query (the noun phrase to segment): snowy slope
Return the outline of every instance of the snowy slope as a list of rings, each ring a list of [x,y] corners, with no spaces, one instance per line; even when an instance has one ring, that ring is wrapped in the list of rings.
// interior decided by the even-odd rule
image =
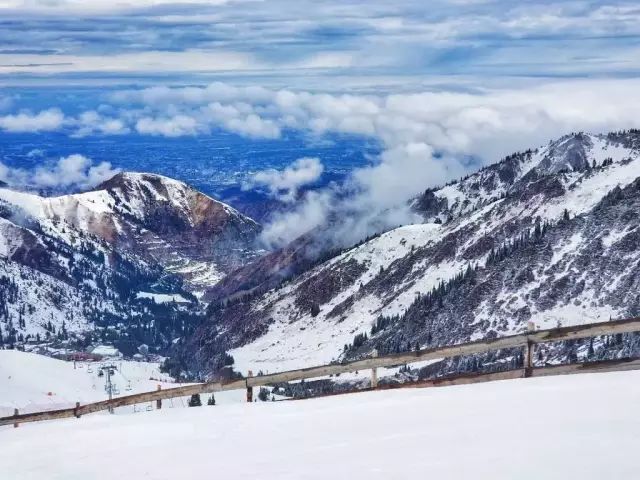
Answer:
[[[156,390],[158,385],[165,389],[179,386],[173,379],[161,371],[158,363],[117,360],[113,362],[76,362],[75,369],[73,362],[64,361],[36,354],[14,350],[0,350],[0,416],[12,415],[15,407],[23,413],[72,407],[76,402],[87,403],[105,400],[108,396],[104,389],[106,378],[98,376],[99,366],[113,364],[117,367],[111,379],[119,391],[114,397]],[[215,395],[218,404],[240,402],[245,400],[245,391],[221,392]],[[177,398],[166,402],[166,408],[186,407],[186,399]],[[146,405],[134,407],[125,407],[118,409],[117,413],[122,414],[145,410]]]
[[[407,226],[388,232],[313,268],[272,290],[210,308],[210,318],[179,353],[195,374],[209,374],[219,353],[227,350],[234,358],[237,371],[278,371],[368,355],[373,348],[385,353],[415,348],[462,342],[482,337],[508,334],[523,330],[529,320],[544,328],[640,314],[640,306],[631,293],[636,288],[640,258],[634,246],[639,224],[636,205],[640,205],[633,181],[640,176],[640,131],[602,135],[572,134],[537,149],[515,154],[464,179],[439,189],[427,190],[412,206],[425,217],[425,224]],[[387,326],[357,349],[350,347],[356,335],[369,333],[379,317],[387,317]]]
[[[227,272],[258,254],[253,242],[261,227],[230,207],[207,196],[178,181],[154,174],[121,173],[88,192],[52,197],[43,197],[2,187],[0,191],[0,345],[69,340],[68,335],[83,334],[100,329],[117,329],[101,336],[111,342],[124,339],[130,356],[141,343],[151,344],[153,353],[165,349],[177,338],[188,333],[201,309],[194,296],[202,286],[217,282]],[[157,309],[158,303],[168,306],[164,311]]]
[[[228,479],[268,478],[315,479],[380,479],[425,477],[443,479],[566,479],[637,478],[635,451],[640,441],[640,420],[636,412],[640,396],[640,371],[515,380],[455,387],[372,392],[296,402],[260,403],[155,411],[129,415],[96,415],[0,430],[2,477],[13,480],[50,479],[111,479],[116,471],[130,478],[157,480],[204,476]]]
[[[103,400],[107,397],[104,388],[104,378],[98,377],[98,366],[106,363],[97,363],[78,362],[75,369],[73,362],[68,362],[36,354],[14,350],[0,350],[0,414],[4,415],[16,408],[24,412],[71,407],[78,401],[83,403]],[[126,361],[114,362],[118,368],[113,378],[114,383],[118,386],[122,394],[150,391],[162,384],[164,388],[175,386],[170,378],[160,372],[158,364]]]
[[[336,348],[352,341],[354,334],[364,328],[368,329],[375,313],[382,307],[381,302],[374,296],[363,297],[338,321],[322,322],[318,320],[324,317],[331,317],[332,310],[358,291],[361,284],[367,284],[379,274],[381,268],[385,269],[398,258],[406,256],[417,245],[427,245],[438,239],[441,228],[437,223],[400,227],[331,260],[321,267],[307,274],[303,275],[292,284],[266,295],[257,308],[267,308],[274,303],[277,307],[271,310],[273,322],[266,333],[248,345],[231,351],[235,361],[235,368],[243,372],[249,370],[271,372],[298,368],[302,365],[320,365],[333,361],[340,352]],[[298,287],[325,272],[331,272],[342,265],[350,265],[355,261],[360,267],[357,276],[341,277],[338,272],[337,279],[339,293],[320,306],[320,312],[316,318],[300,309],[295,301]],[[446,277],[446,271],[436,277],[432,281],[437,282]],[[412,294],[408,294],[409,301],[413,299]]]
[[[70,228],[65,229],[67,239],[53,235],[32,219],[15,219],[15,211],[1,213],[8,218],[0,218],[0,344],[12,344],[64,342],[97,329],[113,328],[111,341],[116,333],[129,327],[132,321],[148,323],[147,318],[154,307],[144,293],[136,298],[135,291],[158,294],[163,292],[177,299],[185,297],[175,295],[188,295],[181,286],[180,279],[169,274],[159,266],[126,252],[121,253],[105,241]],[[193,299],[179,305],[169,305],[167,312],[176,312],[194,307]],[[157,325],[162,325],[163,319],[156,318]],[[167,344],[174,338],[165,338]]]

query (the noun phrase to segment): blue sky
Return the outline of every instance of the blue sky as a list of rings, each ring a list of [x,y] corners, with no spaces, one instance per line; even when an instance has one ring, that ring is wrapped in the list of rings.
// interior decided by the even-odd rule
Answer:
[[[97,84],[204,83],[215,80],[317,90],[387,89],[395,91],[443,84],[463,88],[502,83],[509,76],[521,82],[523,78],[628,77],[640,73],[640,5],[631,1],[514,1],[510,0],[358,1],[265,1],[143,0],[124,2],[101,0],[4,0],[0,2],[0,84]]]

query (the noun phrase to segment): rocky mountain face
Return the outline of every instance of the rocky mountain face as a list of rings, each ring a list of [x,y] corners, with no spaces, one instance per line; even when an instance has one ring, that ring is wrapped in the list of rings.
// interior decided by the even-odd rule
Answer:
[[[206,320],[189,340],[176,345],[172,365],[194,376],[208,377],[233,357],[237,371],[275,371],[370,355],[372,348],[385,353],[521,332],[531,320],[540,328],[634,316],[640,312],[639,281],[640,171],[640,131],[628,131],[605,135],[571,134],[534,150],[516,153],[472,175],[440,188],[427,190],[410,205],[424,217],[424,223],[391,230],[315,266],[276,287],[210,304]]]
[[[37,342],[49,340],[67,341],[72,337],[91,332],[101,340],[117,344],[126,352],[134,352],[139,343],[147,343],[164,352],[175,339],[189,334],[201,319],[202,307],[197,298],[200,289],[218,281],[224,275],[260,253],[254,245],[261,226],[223,203],[214,200],[182,183],[158,175],[121,173],[89,192],[55,197],[44,197],[0,187],[0,338],[4,343]]]
[[[319,231],[314,231],[300,237],[283,247],[268,253],[231,272],[215,284],[206,289],[203,297],[204,301],[216,303],[222,300],[249,294],[254,295],[278,286],[283,282],[299,275],[327,259],[336,255],[332,242]]]
[[[254,240],[261,230],[259,225],[227,205],[217,201],[189,187],[183,183],[159,175],[130,173],[121,173],[87,193],[46,199],[42,206],[42,214],[56,224],[68,224],[75,228],[98,237],[115,246],[118,250],[130,252],[160,265],[184,278],[191,289],[195,291],[216,283],[226,274],[242,265],[258,253]]]

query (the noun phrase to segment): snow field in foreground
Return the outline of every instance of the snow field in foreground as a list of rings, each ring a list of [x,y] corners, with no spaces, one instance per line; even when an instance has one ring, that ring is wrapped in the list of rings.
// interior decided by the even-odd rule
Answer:
[[[454,387],[370,392],[294,402],[238,404],[182,409],[166,409],[133,415],[101,415],[0,429],[0,462],[3,480],[49,479],[175,479],[201,477],[228,479],[388,479],[421,478],[446,479],[566,479],[637,478],[636,450],[640,444],[640,371],[515,380]]]

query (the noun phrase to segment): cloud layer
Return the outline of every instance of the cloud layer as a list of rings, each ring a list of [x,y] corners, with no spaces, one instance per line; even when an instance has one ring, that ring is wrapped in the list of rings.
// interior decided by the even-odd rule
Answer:
[[[59,78],[88,79],[108,82],[115,78],[157,82],[156,76],[193,79],[215,75],[283,85],[308,86],[312,76],[333,87],[351,85],[381,85],[392,80],[396,86],[419,85],[427,75],[458,77],[465,74],[476,78],[533,77],[582,77],[592,75],[626,76],[640,73],[640,59],[637,46],[640,35],[640,8],[632,0],[588,0],[582,1],[540,0],[525,2],[518,0],[484,0],[480,1],[434,0],[428,3],[418,0],[381,1],[335,0],[319,2],[310,0],[230,1],[144,0],[133,2],[62,0],[7,0],[0,2],[0,46],[0,74],[20,85],[27,77],[47,84]]]
[[[14,133],[52,131],[58,130],[63,126],[64,116],[60,110],[56,108],[46,109],[35,114],[28,112],[22,112],[14,114],[5,115],[0,117],[0,129],[5,131]]]
[[[243,189],[247,190],[255,187],[259,187],[263,186],[267,188],[271,196],[285,202],[292,202],[297,199],[300,188],[307,185],[312,184],[318,180],[324,171],[324,167],[318,158],[303,157],[297,160],[283,170],[279,171],[274,169],[265,170],[253,174],[247,184],[243,185]]]
[[[332,133],[360,135],[376,139],[396,155],[416,149],[420,143],[436,151],[460,156],[473,155],[490,162],[516,149],[538,144],[571,130],[604,131],[614,129],[637,127],[640,121],[640,102],[637,102],[640,79],[550,81],[534,86],[486,89],[472,93],[447,90],[391,94],[334,94],[285,89],[270,89],[262,87],[239,87],[217,82],[203,87],[155,87],[114,92],[99,109],[69,114],[53,104],[40,111],[24,110],[0,114],[0,129],[9,132],[65,131],[74,136],[138,134],[173,137],[209,134],[219,129],[251,138],[278,139],[288,130],[300,130],[316,136]]]
[[[367,167],[353,172],[344,188],[350,192],[328,190],[305,197],[305,203],[288,216],[277,218],[265,231],[265,240],[274,245],[285,243],[306,228],[314,228],[334,218],[360,219],[345,229],[344,236],[358,238],[375,230],[411,221],[411,215],[401,207],[407,199],[429,187],[444,183],[484,164],[491,163],[514,151],[537,146],[570,131],[602,132],[640,127],[639,80],[632,79],[562,81],[521,88],[486,89],[472,93],[456,91],[430,91],[390,94],[336,94],[258,87],[241,87],[220,83],[199,87],[157,87],[118,91],[109,96],[99,109],[69,115],[54,106],[39,112],[13,112],[0,117],[0,129],[10,132],[61,130],[75,136],[136,134],[172,137],[216,134],[221,129],[251,138],[277,139],[294,129],[315,138],[330,134],[358,135],[373,139],[381,145],[383,153]],[[316,179],[322,172],[321,159],[303,159],[283,171],[261,172],[252,179],[286,200],[295,198],[301,186]]]
[[[442,183],[515,150],[529,148],[573,130],[603,131],[640,126],[640,8],[634,0],[535,0],[455,0],[341,1],[149,0],[125,2],[66,0],[0,0],[0,81],[4,85],[42,84],[67,85],[156,85],[102,94],[99,104],[87,106],[71,93],[70,107],[26,102],[7,96],[0,97],[0,131],[6,134],[64,132],[73,137],[128,135],[171,137],[214,135],[226,130],[249,138],[280,139],[293,129],[315,138],[330,134],[360,135],[380,143],[383,153],[367,167],[354,171],[345,185],[306,195],[300,209],[280,217],[265,229],[265,240],[277,245],[308,229],[343,218],[334,230],[345,229],[345,235],[364,235],[374,229],[412,221],[402,202],[425,188]],[[295,198],[300,187],[321,171],[321,160],[302,160],[284,171],[259,173],[253,180],[284,200]],[[75,170],[78,185],[90,183],[89,178],[111,170],[75,159],[39,172],[12,172],[39,184],[55,183],[65,169]],[[162,84],[205,86],[168,87]]]
[[[13,186],[25,188],[45,189],[51,191],[65,190],[69,188],[77,188],[84,189],[93,187],[115,175],[118,171],[108,162],[102,162],[96,165],[91,159],[79,154],[74,154],[59,159],[52,163],[47,163],[31,169],[12,168],[0,163],[0,180]]]

